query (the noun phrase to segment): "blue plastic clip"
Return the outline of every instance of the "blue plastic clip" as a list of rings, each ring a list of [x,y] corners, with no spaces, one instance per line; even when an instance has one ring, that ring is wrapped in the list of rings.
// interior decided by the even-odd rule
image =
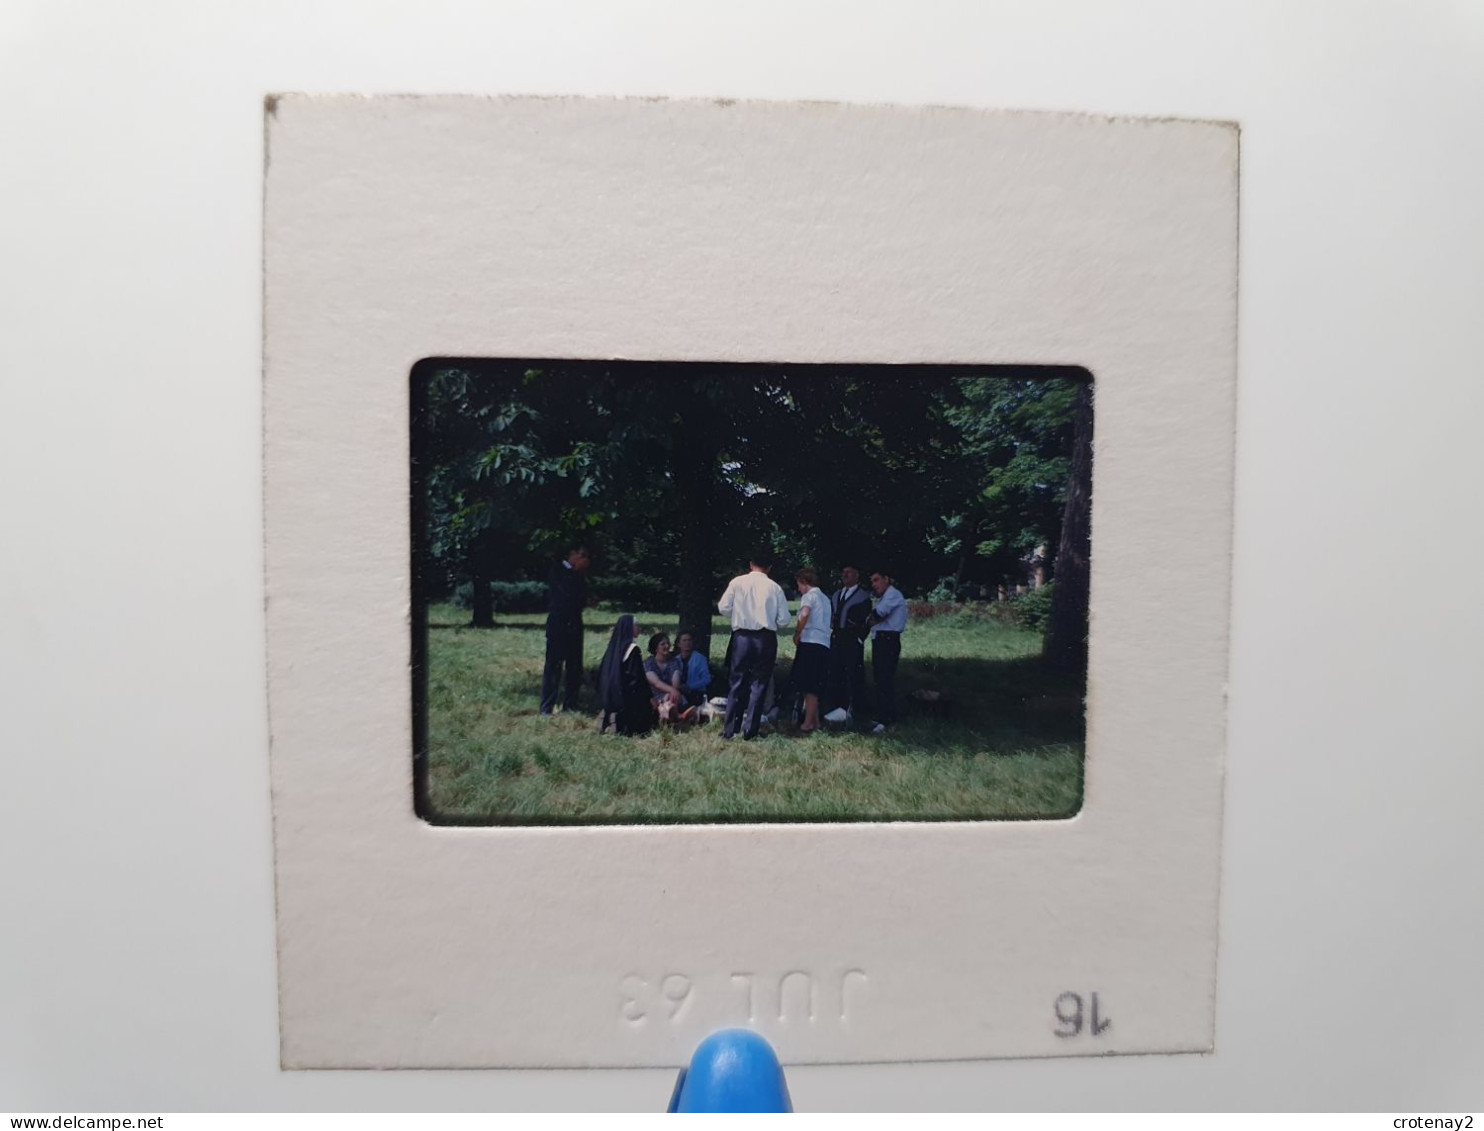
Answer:
[[[671,1113],[789,1113],[793,1111],[782,1067],[770,1044],[762,1037],[748,1030],[729,1029],[716,1032],[701,1042],[692,1057],[689,1067],[681,1070],[667,1110]]]

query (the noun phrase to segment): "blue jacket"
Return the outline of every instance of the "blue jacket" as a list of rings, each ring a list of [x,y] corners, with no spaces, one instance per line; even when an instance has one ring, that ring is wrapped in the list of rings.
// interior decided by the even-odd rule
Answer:
[[[712,678],[707,658],[698,651],[693,651],[688,662],[682,661],[681,686],[684,690],[703,692],[708,689]],[[674,659],[681,660],[678,652]]]

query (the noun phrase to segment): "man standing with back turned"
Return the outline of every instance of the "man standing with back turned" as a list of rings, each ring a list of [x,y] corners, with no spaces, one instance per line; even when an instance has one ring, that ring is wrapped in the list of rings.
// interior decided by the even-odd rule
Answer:
[[[566,558],[553,565],[548,578],[548,617],[546,623],[546,649],[541,691],[540,714],[552,715],[565,666],[565,691],[562,704],[565,711],[577,710],[582,676],[583,609],[587,598],[586,575],[590,562],[588,549],[580,543],[571,547]]]
[[[729,689],[723,734],[724,739],[731,739],[740,725],[744,741],[756,737],[765,693],[777,657],[777,632],[793,623],[782,588],[767,576],[773,555],[760,549],[749,561],[749,572],[732,579],[718,604],[718,611],[731,618],[733,643]]]

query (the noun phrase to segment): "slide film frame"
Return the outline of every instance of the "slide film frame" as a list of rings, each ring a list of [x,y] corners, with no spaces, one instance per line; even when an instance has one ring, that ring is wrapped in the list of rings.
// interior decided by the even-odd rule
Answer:
[[[282,1063],[291,1068],[678,1066],[712,1029],[747,1024],[774,1042],[786,1064],[1208,1051],[1213,1045],[1235,419],[1238,131],[1232,124],[960,109],[706,101],[292,95],[268,99],[265,210],[265,487],[266,601]],[[1095,412],[1087,743],[1083,809],[1068,821],[433,828],[413,808],[408,380],[414,364],[431,357],[1083,367],[1094,376]]]

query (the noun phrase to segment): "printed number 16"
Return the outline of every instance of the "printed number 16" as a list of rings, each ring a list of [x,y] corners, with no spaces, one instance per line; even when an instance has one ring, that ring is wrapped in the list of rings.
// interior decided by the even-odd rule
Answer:
[[[1056,1037],[1067,1038],[1078,1036],[1084,1029],[1084,1002],[1081,995],[1073,992],[1064,992],[1057,997],[1053,1007],[1060,1026],[1054,1030]],[[1090,995],[1090,1015],[1087,1020],[1090,1034],[1099,1037],[1111,1024],[1111,1019],[1100,1019],[1098,994],[1093,991]]]

